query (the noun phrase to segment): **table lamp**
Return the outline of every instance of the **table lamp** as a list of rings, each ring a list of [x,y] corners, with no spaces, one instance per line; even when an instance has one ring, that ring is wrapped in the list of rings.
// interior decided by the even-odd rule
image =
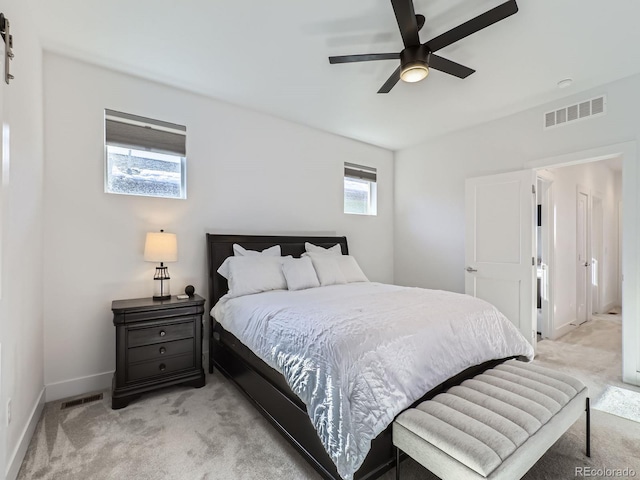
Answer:
[[[153,300],[165,300],[171,298],[170,289],[170,277],[168,272],[168,268],[164,266],[164,262],[177,262],[177,239],[176,234],[170,233],[165,233],[163,229],[158,232],[147,232],[144,251],[144,260],[150,262],[159,262],[160,266],[156,267],[154,278],[154,291]]]

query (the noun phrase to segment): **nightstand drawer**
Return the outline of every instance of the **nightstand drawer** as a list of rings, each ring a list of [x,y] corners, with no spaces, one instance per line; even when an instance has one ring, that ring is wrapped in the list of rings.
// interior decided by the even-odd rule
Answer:
[[[179,340],[132,348],[128,349],[128,362],[133,363],[148,360],[162,359],[168,357],[181,354],[192,353],[194,348],[194,342],[192,338],[187,338],[189,339]]]
[[[202,313],[202,307],[192,306],[186,306],[184,307],[152,311],[132,312],[126,313],[124,316],[124,323],[130,323],[148,320],[156,320],[165,318],[185,316],[198,315]]]
[[[129,382],[168,374],[168,373],[194,368],[194,354],[185,355],[152,361],[129,366],[127,370],[127,378]]]
[[[129,348],[142,346],[182,339],[194,337],[194,320],[191,319],[187,322],[165,325],[160,325],[148,328],[130,329],[127,334],[127,344]]]

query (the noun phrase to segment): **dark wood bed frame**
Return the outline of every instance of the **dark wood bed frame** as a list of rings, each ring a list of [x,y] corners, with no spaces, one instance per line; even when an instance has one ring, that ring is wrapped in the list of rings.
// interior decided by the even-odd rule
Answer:
[[[261,360],[210,316],[209,361],[209,372],[213,374],[214,366],[237,386],[272,425],[280,432],[325,479],[340,480],[334,464],[326,452],[308,416],[305,405],[289,388],[284,377]],[[236,243],[250,250],[261,250],[276,245],[281,246],[283,256],[292,255],[297,258],[305,251],[304,243],[309,242],[326,248],[339,244],[343,254],[348,254],[347,237],[257,236],[207,234],[207,241],[210,306],[214,305],[228,290],[227,280],[216,272],[226,258],[233,255],[232,245]],[[391,425],[372,441],[370,451],[361,467],[354,475],[354,480],[373,480],[395,466],[395,457],[391,435]],[[469,368],[428,392],[412,406],[429,399],[441,392],[504,361],[504,359],[488,362]]]

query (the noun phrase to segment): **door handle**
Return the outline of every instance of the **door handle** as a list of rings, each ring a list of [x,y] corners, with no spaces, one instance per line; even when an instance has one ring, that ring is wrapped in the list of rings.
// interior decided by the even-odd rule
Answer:
[[[466,271],[470,273],[474,273],[477,272],[477,269],[475,269],[470,266],[469,265],[466,269]]]
[[[590,263],[589,262],[585,262],[584,266],[586,267],[590,266]]]

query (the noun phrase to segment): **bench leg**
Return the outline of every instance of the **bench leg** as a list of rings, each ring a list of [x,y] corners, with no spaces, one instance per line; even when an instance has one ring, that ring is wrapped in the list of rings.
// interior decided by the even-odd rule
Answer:
[[[396,447],[396,480],[400,480],[400,449]]]
[[[586,410],[585,408],[586,414],[586,455],[587,457],[591,457],[590,452],[590,440],[591,435],[590,428],[591,427],[590,423],[590,400],[588,396],[586,399]]]

